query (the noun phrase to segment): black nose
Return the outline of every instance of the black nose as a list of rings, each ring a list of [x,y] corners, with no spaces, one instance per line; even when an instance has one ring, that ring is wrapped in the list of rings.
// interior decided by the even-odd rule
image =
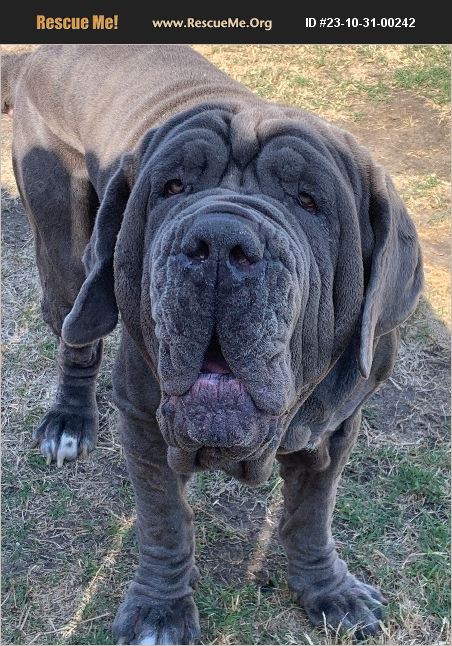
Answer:
[[[263,246],[251,224],[238,217],[220,214],[210,215],[204,215],[194,223],[184,237],[182,243],[182,252],[191,260],[197,262],[203,262],[209,259],[217,261],[226,261],[236,267],[244,269],[253,265],[263,258]]]

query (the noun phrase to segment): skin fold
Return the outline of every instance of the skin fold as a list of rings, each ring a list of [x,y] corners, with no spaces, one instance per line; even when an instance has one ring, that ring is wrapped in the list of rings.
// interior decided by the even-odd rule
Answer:
[[[60,340],[58,359],[59,386],[56,400],[33,436],[46,459],[60,464],[94,449],[98,423],[94,389],[104,338],[122,318],[121,338],[113,376],[114,398],[120,413],[120,434],[136,499],[139,564],[112,629],[120,644],[195,643],[200,639],[198,615],[192,594],[199,574],[195,562],[192,513],[184,496],[188,480],[196,470],[218,469],[253,486],[266,481],[277,458],[284,481],[284,509],[279,532],[288,558],[288,585],[313,622],[346,630],[356,626],[360,637],[378,632],[385,602],[379,591],[354,577],[336,552],[330,528],[339,478],[358,435],[361,405],[391,373],[398,348],[398,326],[414,311],[422,286],[422,262],[415,229],[385,170],[346,132],[306,112],[266,102],[226,76],[187,46],[46,46],[23,58],[5,57],[2,70],[4,111],[14,110],[13,162],[19,190],[35,235],[36,254],[43,294],[43,317]]]

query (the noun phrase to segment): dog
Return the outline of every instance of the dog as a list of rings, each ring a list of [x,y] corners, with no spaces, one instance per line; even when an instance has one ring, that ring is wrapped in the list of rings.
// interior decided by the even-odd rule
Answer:
[[[414,312],[423,285],[422,262],[416,231],[386,171],[345,131],[303,110],[267,102],[227,76],[187,46],[44,46],[29,55],[3,57],[3,110],[13,115],[13,165],[19,191],[33,229],[41,284],[43,318],[58,337],[58,394],[33,436],[48,463],[70,461],[93,450],[99,425],[94,386],[102,355],[102,339],[122,320],[122,334],[113,375],[114,400],[120,412],[120,434],[136,499],[139,565],[114,621],[113,632],[120,644],[190,644],[200,640],[199,618],[192,594],[199,575],[194,558],[193,515],[185,499],[186,483],[197,469],[218,469],[253,486],[266,481],[277,458],[283,479],[284,509],[278,530],[288,558],[288,585],[315,625],[325,623],[364,637],[378,632],[386,601],[378,590],[354,577],[336,551],[330,528],[338,483],[359,431],[362,404],[391,374],[398,346],[398,326]]]

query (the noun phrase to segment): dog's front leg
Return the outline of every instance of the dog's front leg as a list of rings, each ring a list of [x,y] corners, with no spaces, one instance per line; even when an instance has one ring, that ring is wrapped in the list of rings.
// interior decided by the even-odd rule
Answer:
[[[321,442],[316,450],[310,451],[306,450],[279,457],[284,485],[285,508],[280,525],[280,535],[288,557],[288,585],[305,609],[310,619],[317,625],[326,623],[335,630],[346,631],[356,627],[358,637],[379,632],[379,621],[383,616],[383,606],[386,602],[378,590],[360,581],[349,573],[346,563],[338,558],[331,532],[331,524],[338,482],[356,439],[362,415],[358,414],[342,424],[338,430]]]
[[[193,514],[185,499],[185,489],[187,478],[175,474],[168,466],[166,459],[167,448],[155,421],[149,422],[139,420],[121,412],[121,432],[129,473],[135,493],[137,513],[137,531],[139,547],[139,564],[127,594],[117,613],[112,630],[120,644],[195,644],[199,638],[198,612],[193,599],[193,590],[198,574],[194,558]]]
[[[58,353],[58,386],[53,404],[33,433],[33,445],[39,446],[49,465],[54,459],[59,467],[66,461],[74,460],[80,455],[85,456],[95,448],[99,422],[95,391],[96,380],[102,357],[102,340],[82,347],[70,347],[60,338]]]

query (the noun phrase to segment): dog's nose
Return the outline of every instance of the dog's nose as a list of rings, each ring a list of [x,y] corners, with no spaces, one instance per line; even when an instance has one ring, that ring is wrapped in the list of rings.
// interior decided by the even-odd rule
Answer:
[[[204,216],[193,224],[184,237],[182,243],[182,253],[192,261],[201,263],[208,260],[222,261],[243,270],[257,263],[263,256],[263,245],[252,226],[241,218],[220,214],[221,215]]]

